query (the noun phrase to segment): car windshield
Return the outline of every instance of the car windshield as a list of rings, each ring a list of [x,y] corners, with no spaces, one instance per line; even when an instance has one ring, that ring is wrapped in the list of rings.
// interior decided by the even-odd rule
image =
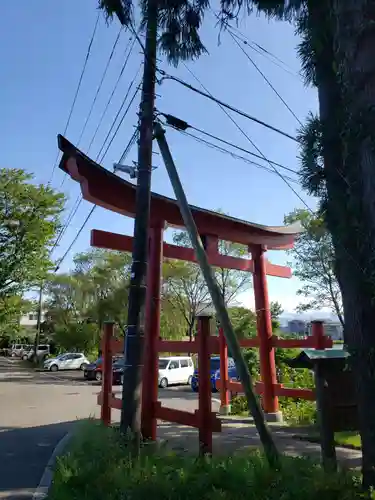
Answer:
[[[115,367],[122,366],[120,367],[124,366],[125,362],[125,359],[123,358],[118,358],[120,359],[115,359],[113,363],[113,366]]]
[[[161,369],[166,369],[168,365],[169,361],[170,360],[164,359],[159,359],[158,364],[158,368]]]

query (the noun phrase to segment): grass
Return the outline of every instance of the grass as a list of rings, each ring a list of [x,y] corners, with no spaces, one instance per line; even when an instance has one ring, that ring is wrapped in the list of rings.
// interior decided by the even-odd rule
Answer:
[[[335,432],[335,442],[336,446],[341,446],[361,450],[361,440],[360,436],[358,432],[350,431]],[[320,442],[320,437],[316,430],[317,429],[310,429],[312,430],[306,434],[308,435],[303,435],[299,436],[298,434],[295,436],[300,438],[311,442],[318,443]]]
[[[360,436],[358,432],[338,432],[336,433],[335,434],[335,440],[338,445],[347,446],[349,446],[357,449],[361,449],[361,440]]]
[[[52,486],[48,495],[48,500],[125,500],[129,499],[176,500],[237,500],[241,499],[266,500],[349,500],[362,498],[358,475],[347,472],[326,475],[318,465],[306,459],[287,457],[283,458],[280,470],[272,470],[259,452],[231,456],[230,458],[205,458],[197,459],[190,456],[173,454],[164,447],[148,445],[143,448],[140,459],[136,461],[131,460],[125,438],[121,437],[117,429],[107,428],[93,421],[81,425],[78,434],[73,438],[65,455],[59,458],[55,471]]]

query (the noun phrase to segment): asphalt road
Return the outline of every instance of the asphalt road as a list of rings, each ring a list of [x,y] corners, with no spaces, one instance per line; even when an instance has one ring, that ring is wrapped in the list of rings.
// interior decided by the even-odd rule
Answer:
[[[13,359],[0,357],[0,499],[14,500],[30,498],[39,482],[52,451],[63,436],[80,420],[93,416],[99,417],[99,408],[95,401],[100,388],[99,384],[85,381],[81,372],[37,373],[25,367],[23,363]],[[179,386],[159,391],[159,399],[165,406],[193,412],[198,406],[197,395],[188,388]],[[119,412],[113,410],[113,418],[116,422],[119,418]],[[213,410],[218,410],[219,404],[213,399]],[[115,392],[120,392],[122,387],[115,387]]]

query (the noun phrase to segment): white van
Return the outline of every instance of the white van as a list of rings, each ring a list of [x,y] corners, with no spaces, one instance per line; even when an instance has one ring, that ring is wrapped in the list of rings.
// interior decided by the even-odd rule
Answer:
[[[194,375],[194,365],[191,357],[185,357],[180,356],[176,357],[165,357],[159,358],[158,365],[159,370],[158,377],[158,381],[159,387],[164,388],[168,387],[168,385],[179,384],[191,384],[193,373]]]

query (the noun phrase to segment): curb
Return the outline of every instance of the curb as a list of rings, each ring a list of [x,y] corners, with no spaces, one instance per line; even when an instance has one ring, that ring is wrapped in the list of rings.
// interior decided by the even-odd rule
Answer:
[[[52,482],[53,476],[53,471],[56,459],[63,451],[67,445],[73,434],[73,432],[71,431],[65,434],[58,443],[54,449],[49,459],[39,483],[33,494],[32,499],[35,500],[40,500],[45,499],[47,495]]]

